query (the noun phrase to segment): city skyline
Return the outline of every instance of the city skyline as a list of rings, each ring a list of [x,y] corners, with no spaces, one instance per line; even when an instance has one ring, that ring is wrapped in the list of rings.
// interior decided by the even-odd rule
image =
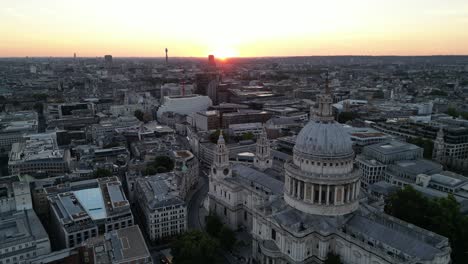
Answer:
[[[0,1],[0,16],[4,22],[0,27],[0,34],[4,40],[0,45],[0,57],[70,57],[76,52],[79,57],[93,57],[111,54],[116,57],[164,57],[164,49],[169,48],[169,57],[204,57],[210,53],[220,58],[234,57],[320,56],[333,55],[400,55],[404,56],[427,55],[468,55],[468,32],[459,29],[468,27],[468,3],[462,0],[442,1],[385,1],[356,0],[350,1],[336,0],[324,2],[314,1],[295,1],[288,5],[279,1],[247,1],[223,2],[207,0],[203,1],[176,1],[166,2],[142,0],[130,3],[123,1],[92,1],[66,2],[50,0],[38,2],[26,0],[12,2]]]

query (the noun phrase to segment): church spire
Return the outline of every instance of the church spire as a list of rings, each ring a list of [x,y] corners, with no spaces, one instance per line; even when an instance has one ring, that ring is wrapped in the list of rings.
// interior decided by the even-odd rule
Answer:
[[[254,160],[254,166],[260,170],[264,170],[272,167],[272,162],[270,144],[269,140],[268,140],[266,128],[264,125],[262,131],[257,140],[256,147],[256,154]]]
[[[231,172],[229,160],[229,151],[225,143],[225,140],[221,132],[219,137],[218,140],[216,148],[214,152],[213,162],[212,169],[212,175],[217,178],[222,178],[231,176]]]
[[[439,130],[437,133],[437,134],[436,138],[434,142],[433,159],[439,162],[440,163],[444,163],[445,161],[445,145],[443,128],[441,126]]]

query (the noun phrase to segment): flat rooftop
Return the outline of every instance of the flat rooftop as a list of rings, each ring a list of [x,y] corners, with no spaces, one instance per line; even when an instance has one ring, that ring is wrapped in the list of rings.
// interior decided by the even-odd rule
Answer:
[[[395,153],[404,151],[421,149],[421,148],[415,145],[408,143],[400,141],[394,140],[390,140],[392,141],[388,141],[375,144],[367,146],[366,148],[371,149],[375,151],[387,154]]]

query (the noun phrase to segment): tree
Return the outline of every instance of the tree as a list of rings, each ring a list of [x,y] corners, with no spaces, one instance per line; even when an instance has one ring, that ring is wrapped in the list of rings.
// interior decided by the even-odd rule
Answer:
[[[451,194],[445,198],[429,199],[425,197],[410,186],[406,186],[389,197],[386,202],[384,210],[388,214],[448,238],[452,249],[451,259],[454,264],[466,263],[468,248],[468,217],[464,215],[460,212],[460,205]]]
[[[143,122],[144,120],[144,114],[141,110],[137,110],[134,112],[134,116],[139,120]]]
[[[97,178],[110,177],[112,176],[112,172],[110,170],[102,168],[98,168],[95,173],[95,177]]]
[[[153,120],[153,119],[151,114],[147,112],[146,111],[143,115],[143,121],[144,123],[148,123],[149,121]]]
[[[211,142],[216,144],[218,140],[222,130],[217,130],[209,135],[209,139]],[[229,139],[223,131],[222,134],[226,142],[227,143]]]
[[[375,92],[374,91],[373,98],[378,99],[384,99],[385,97],[384,92],[381,90],[379,90]]]
[[[430,95],[439,96],[444,96],[444,97],[448,95],[445,91],[439,90],[432,90],[430,94]]]
[[[157,173],[156,169],[150,166],[146,167],[144,174],[147,175],[155,175]]]
[[[145,170],[145,175],[153,175],[157,173],[163,173],[172,171],[174,168],[174,162],[170,157],[166,156],[159,156],[155,158],[155,160],[148,164]]]
[[[43,112],[43,103],[37,102],[33,105],[33,109],[39,114],[42,114]]]
[[[255,136],[252,132],[249,132],[242,135],[242,140],[252,140],[256,137]]]
[[[186,233],[181,236],[177,239],[171,244],[171,252],[173,256],[173,263],[176,264],[207,263],[208,264],[216,262],[216,254],[219,247],[218,241],[207,234],[198,230],[194,230]]]
[[[447,111],[447,114],[451,116],[456,118],[457,117],[459,116],[458,112],[455,108],[451,107],[449,107]]]
[[[325,260],[324,264],[342,264],[341,260],[339,255],[334,253],[330,251],[327,255],[327,259]]]
[[[39,101],[43,101],[47,100],[48,96],[48,95],[43,93],[39,93],[37,94],[33,94],[32,96],[35,100]]]
[[[236,237],[234,231],[233,231],[225,225],[224,224],[218,234],[218,238],[220,242],[220,246],[225,250],[229,251],[232,250],[236,242]]]
[[[205,224],[205,226],[207,233],[216,238],[220,232],[223,226],[222,222],[221,221],[216,215],[211,214],[205,217],[206,226]]]
[[[338,116],[338,122],[341,123],[345,123],[352,120],[356,118],[357,115],[355,113],[351,112],[340,112]]]
[[[424,139],[419,137],[417,138],[412,138],[408,139],[408,142],[412,144],[414,144],[424,149],[424,153],[423,154],[424,158],[429,159],[433,158],[432,157],[433,149],[434,146],[432,141],[428,139]]]
[[[174,168],[174,162],[170,157],[166,156],[160,156],[156,157],[152,164],[153,167],[159,170],[162,169],[163,171],[161,172],[168,172],[173,170]]]

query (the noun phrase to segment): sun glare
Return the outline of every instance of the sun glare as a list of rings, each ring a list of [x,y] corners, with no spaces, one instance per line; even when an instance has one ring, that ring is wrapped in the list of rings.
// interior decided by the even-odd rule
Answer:
[[[238,52],[234,49],[229,47],[222,47],[224,48],[219,48],[214,50],[212,53],[216,58],[223,60],[234,57],[239,56]]]

